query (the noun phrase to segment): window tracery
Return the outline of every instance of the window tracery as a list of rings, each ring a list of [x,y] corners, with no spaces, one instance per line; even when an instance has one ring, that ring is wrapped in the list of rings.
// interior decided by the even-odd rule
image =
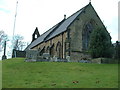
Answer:
[[[84,29],[83,32],[83,50],[88,50],[89,45],[90,35],[93,29],[93,26],[91,22],[90,22],[86,24]]]

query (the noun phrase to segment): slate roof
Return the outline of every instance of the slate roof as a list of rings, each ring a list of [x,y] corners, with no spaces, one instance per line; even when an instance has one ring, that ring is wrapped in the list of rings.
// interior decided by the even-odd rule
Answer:
[[[61,33],[66,31],[69,26],[70,26],[73,21],[74,23],[74,21],[84,10],[89,4],[87,5],[72,15],[66,19],[64,19],[60,22],[44,33],[38,38],[29,45],[28,46],[25,50],[30,49],[41,43],[50,39],[56,36],[57,35],[61,34]]]

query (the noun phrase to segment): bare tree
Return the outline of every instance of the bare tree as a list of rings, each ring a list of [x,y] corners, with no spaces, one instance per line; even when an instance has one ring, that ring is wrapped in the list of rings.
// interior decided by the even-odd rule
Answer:
[[[23,41],[24,37],[20,35],[15,35],[14,38],[15,43],[14,44],[14,49],[19,50],[23,50],[24,45],[25,47],[25,42]]]
[[[5,33],[2,29],[0,32],[0,53],[2,51],[4,46],[4,42],[7,41],[5,42],[9,41],[7,33],[6,35]]]

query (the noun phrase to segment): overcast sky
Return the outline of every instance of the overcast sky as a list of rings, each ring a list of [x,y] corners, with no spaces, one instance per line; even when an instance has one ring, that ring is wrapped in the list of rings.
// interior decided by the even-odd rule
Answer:
[[[31,36],[34,31],[36,27],[38,27],[40,34],[41,34],[59,22],[64,18],[64,13],[68,17],[83,7],[89,3],[89,0],[18,0],[18,4],[16,21],[15,34],[20,34],[25,37],[24,38],[24,39],[29,42],[31,41],[32,36]],[[103,22],[104,22],[104,24],[107,28],[108,31],[112,37],[112,41],[115,42],[117,39],[118,41],[118,1],[120,0],[91,0],[91,2],[94,8]],[[17,0],[0,0],[0,30],[3,30],[10,36],[14,35],[13,34],[13,30],[15,14],[16,4]]]
[[[18,1],[17,15],[16,19],[15,34],[19,34],[23,36],[24,36],[24,41],[29,42],[31,42],[32,38],[32,34],[37,26],[41,35],[43,33],[59,22],[64,18],[64,13],[68,17],[85,6],[89,3],[89,0],[0,0],[0,30],[6,31],[4,32],[10,36],[8,37],[12,37],[13,33],[14,19],[15,18],[16,2]],[[112,38],[112,42],[114,42],[118,40],[118,1],[120,1],[120,0],[91,0],[91,2],[94,8],[103,22],[106,27]],[[7,51],[10,51],[8,48]],[[0,54],[1,57],[3,55],[1,54]],[[4,53],[2,52],[0,52],[0,53]]]

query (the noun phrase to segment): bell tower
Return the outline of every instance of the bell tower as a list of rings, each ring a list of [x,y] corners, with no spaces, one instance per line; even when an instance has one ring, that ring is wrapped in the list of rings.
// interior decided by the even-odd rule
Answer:
[[[37,39],[40,35],[37,27],[36,28],[33,34],[32,35],[32,42]]]

